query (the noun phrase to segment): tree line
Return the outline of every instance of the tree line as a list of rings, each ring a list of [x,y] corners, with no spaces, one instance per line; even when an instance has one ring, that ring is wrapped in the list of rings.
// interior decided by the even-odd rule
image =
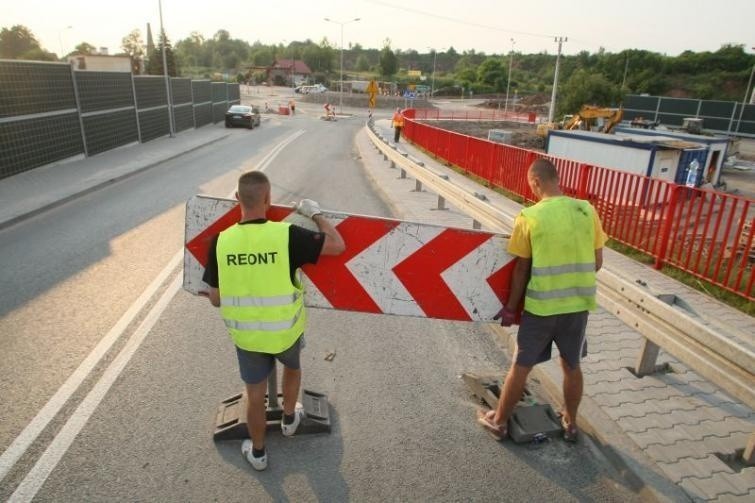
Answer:
[[[586,103],[608,106],[619,104],[627,93],[735,101],[743,99],[755,56],[745,52],[744,46],[727,44],[715,51],[693,52],[688,50],[675,57],[644,50],[628,49],[612,54],[602,49],[594,54],[587,51],[560,57],[559,112],[571,112]],[[521,53],[489,54],[473,50],[457,52],[453,47],[437,52],[394,49],[389,38],[380,49],[363,47],[359,44],[350,45],[343,50],[345,78],[350,80],[374,77],[397,82],[401,86],[430,83],[434,75],[436,93],[448,95],[501,95],[508,87],[511,93],[521,96],[541,95],[548,98],[552,88],[556,56],[548,53],[525,54]],[[252,43],[234,37],[226,30],[220,30],[210,37],[194,32],[172,45],[168,38],[159,37],[153,48],[145,44],[140,30],[133,30],[122,39],[122,54],[131,57],[134,71],[141,69],[150,74],[162,74],[162,44],[166,47],[169,75],[199,78],[224,78],[244,82],[262,83],[266,77],[264,69],[279,59],[303,60],[312,71],[311,81],[329,85],[331,80],[340,78],[340,49],[326,38],[317,42],[308,40],[274,44]],[[17,26],[0,30],[0,57],[10,59],[58,60],[59,56],[42,48],[28,27]],[[82,41],[73,52],[93,54],[96,46]],[[422,77],[411,76],[409,70],[420,71]]]

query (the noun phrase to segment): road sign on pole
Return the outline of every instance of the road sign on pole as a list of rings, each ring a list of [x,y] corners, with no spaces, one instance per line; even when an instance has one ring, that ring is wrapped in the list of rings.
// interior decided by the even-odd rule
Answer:
[[[338,256],[322,256],[316,266],[308,265],[303,268],[305,288],[305,305],[315,307],[372,313],[470,321],[491,321],[508,295],[511,275],[515,261],[505,250],[508,236],[486,232],[424,224],[367,216],[325,211],[324,216],[339,230],[346,244],[346,251]],[[209,248],[216,234],[239,221],[240,211],[236,201],[195,195],[187,202],[184,266],[184,289],[196,295],[209,289],[201,280]],[[272,221],[287,221],[313,229],[314,222],[295,213],[291,207],[273,206],[267,216]]]

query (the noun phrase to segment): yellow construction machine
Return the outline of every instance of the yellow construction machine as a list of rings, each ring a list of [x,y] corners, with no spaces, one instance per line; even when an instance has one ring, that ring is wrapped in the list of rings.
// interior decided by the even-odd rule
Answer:
[[[610,133],[617,124],[623,119],[623,108],[608,108],[589,105],[584,105],[577,114],[570,116],[565,116],[563,120],[559,123],[544,123],[537,126],[537,135],[545,137],[550,129],[555,129],[574,130],[578,129],[591,131],[598,124],[597,132]],[[600,118],[603,121],[598,125]]]

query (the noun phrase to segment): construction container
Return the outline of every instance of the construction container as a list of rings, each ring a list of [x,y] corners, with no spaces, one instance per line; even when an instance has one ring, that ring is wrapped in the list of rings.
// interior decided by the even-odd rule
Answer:
[[[584,131],[568,131],[550,130],[546,142],[546,152],[550,155],[579,161],[584,163],[602,167],[660,179],[685,185],[691,162],[696,159],[700,166],[706,166],[709,148],[705,145],[661,136],[629,135],[618,135]],[[704,170],[700,169],[695,176],[694,185],[699,186],[702,182]]]
[[[638,135],[651,136],[661,136],[679,139],[708,146],[709,151],[707,164],[703,165],[702,183],[709,183],[716,187],[720,182],[721,171],[727,156],[728,148],[730,140],[726,137],[718,136],[697,135],[686,132],[666,130],[647,130],[622,126],[614,128],[615,135],[627,136],[625,135],[634,136]]]

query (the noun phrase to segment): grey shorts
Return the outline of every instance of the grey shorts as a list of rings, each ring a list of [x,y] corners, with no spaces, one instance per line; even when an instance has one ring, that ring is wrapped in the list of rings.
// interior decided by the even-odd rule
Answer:
[[[282,363],[285,367],[295,370],[300,369],[300,352],[304,345],[304,339],[302,334],[290,348],[278,354],[273,354],[247,351],[240,348],[236,347],[240,373],[242,380],[247,384],[258,384],[267,378],[273,368],[276,359]]]
[[[588,311],[548,316],[539,316],[524,311],[517,336],[517,351],[514,363],[529,367],[547,361],[551,358],[552,343],[554,342],[558,348],[561,356],[568,364],[570,368],[574,369],[578,367],[581,359],[587,355],[587,344],[585,332],[588,316]]]

